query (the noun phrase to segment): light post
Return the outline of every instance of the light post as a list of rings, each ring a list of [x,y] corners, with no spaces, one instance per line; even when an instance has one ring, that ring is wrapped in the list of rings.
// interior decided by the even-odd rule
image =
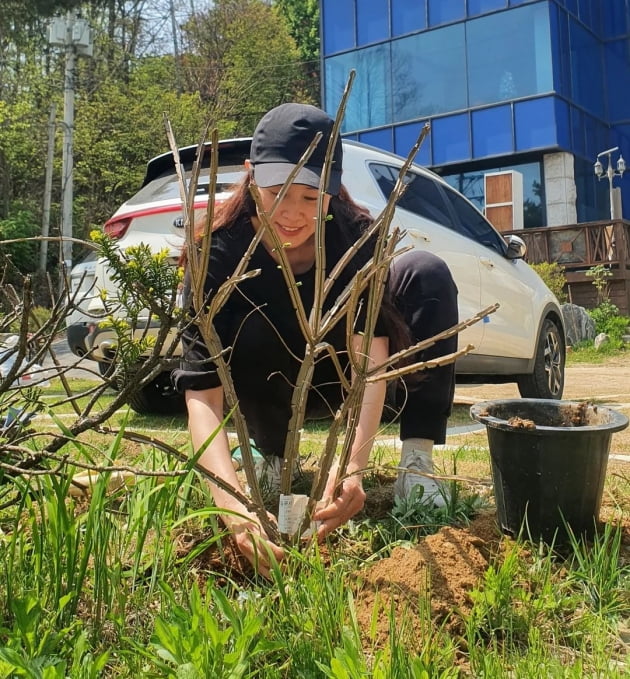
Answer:
[[[608,178],[609,186],[610,216],[612,220],[623,217],[621,214],[616,215],[614,196],[613,180],[615,176],[622,177],[626,169],[626,164],[620,152],[616,165],[616,169],[613,168],[612,161],[612,154],[619,150],[617,146],[601,152],[597,156],[597,160],[594,166],[594,173],[600,180],[605,176]],[[604,156],[608,156],[608,162],[606,170],[604,171],[603,165],[600,159]]]

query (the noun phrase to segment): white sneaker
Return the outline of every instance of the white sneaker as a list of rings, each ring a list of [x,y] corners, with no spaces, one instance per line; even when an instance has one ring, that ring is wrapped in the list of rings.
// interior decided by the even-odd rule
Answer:
[[[445,507],[447,503],[443,488],[436,480],[414,472],[420,472],[433,473],[433,466],[430,454],[419,450],[411,450],[403,453],[400,464],[401,469],[395,482],[394,487],[395,498],[404,499],[411,497],[413,488],[420,485],[423,489],[420,502],[430,503],[439,508]]]

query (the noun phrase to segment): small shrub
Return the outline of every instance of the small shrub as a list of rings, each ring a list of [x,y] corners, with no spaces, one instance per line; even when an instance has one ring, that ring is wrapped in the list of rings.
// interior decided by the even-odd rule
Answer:
[[[608,279],[613,276],[612,270],[604,265],[597,265],[589,268],[585,273],[586,276],[593,279],[593,284],[597,291],[597,300],[598,306],[609,300],[609,286]]]
[[[567,281],[565,274],[565,268],[556,262],[541,262],[530,265],[541,278],[556,297],[561,304],[567,302],[567,295],[566,291]]]
[[[595,324],[596,333],[604,333],[608,335],[612,344],[617,348],[623,347],[623,337],[630,325],[630,318],[620,315],[618,307],[609,301],[605,301],[596,308],[588,311]]]

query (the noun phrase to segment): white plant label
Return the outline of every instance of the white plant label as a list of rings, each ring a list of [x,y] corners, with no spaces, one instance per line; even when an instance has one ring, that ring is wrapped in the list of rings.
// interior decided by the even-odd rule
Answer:
[[[298,531],[304,518],[309,498],[305,495],[292,494],[290,495],[280,495],[278,515],[278,528],[280,533],[284,533],[292,536]],[[311,527],[301,535],[306,538],[311,535],[316,526],[316,522],[311,522]]]

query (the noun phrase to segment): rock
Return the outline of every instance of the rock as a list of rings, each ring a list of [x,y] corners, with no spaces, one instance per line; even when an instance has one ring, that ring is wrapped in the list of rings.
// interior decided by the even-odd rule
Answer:
[[[605,333],[599,333],[594,340],[594,347],[596,351],[610,342],[609,336]]]
[[[565,303],[561,307],[565,328],[567,344],[571,346],[586,340],[594,340],[596,334],[595,323],[588,313],[585,308],[575,304]]]

